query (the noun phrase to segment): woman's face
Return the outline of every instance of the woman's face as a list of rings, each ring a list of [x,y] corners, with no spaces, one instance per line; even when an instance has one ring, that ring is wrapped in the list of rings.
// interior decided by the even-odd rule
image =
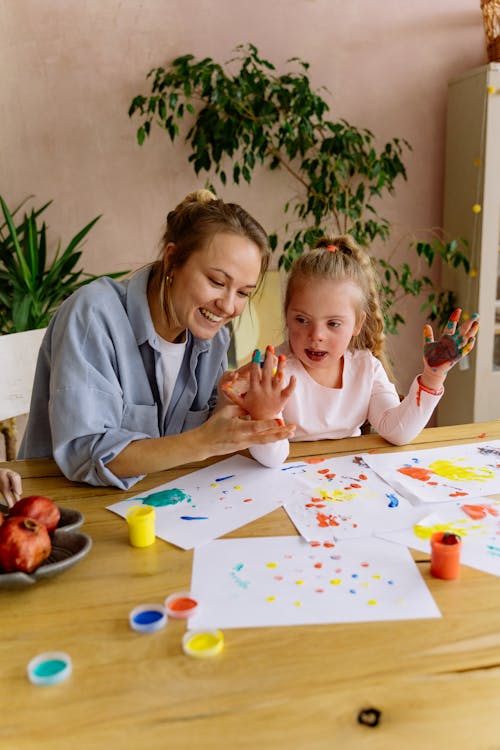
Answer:
[[[237,316],[241,314],[251,294],[256,288],[261,268],[261,254],[259,248],[254,242],[247,238],[227,233],[219,233],[214,236],[204,248],[191,254],[184,266],[174,270],[170,289],[172,304],[179,323],[176,335],[188,328],[194,336],[203,339],[211,339],[221,327]],[[170,341],[176,339],[173,331]]]

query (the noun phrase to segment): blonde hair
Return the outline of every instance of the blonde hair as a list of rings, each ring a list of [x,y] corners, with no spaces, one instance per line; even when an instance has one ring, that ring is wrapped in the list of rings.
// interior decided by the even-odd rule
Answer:
[[[259,248],[261,259],[261,267],[257,287],[259,288],[270,262],[271,257],[267,233],[259,223],[239,205],[225,202],[219,199],[209,190],[201,189],[188,194],[167,216],[166,226],[163,234],[159,258],[153,265],[153,275],[157,276],[161,305],[169,325],[178,324],[171,300],[170,286],[174,272],[185,264],[192,254],[203,249],[217,233],[231,234],[247,238]],[[174,244],[174,248],[167,253],[166,247]]]
[[[389,377],[393,378],[392,370],[385,349],[384,321],[379,296],[379,282],[378,277],[368,254],[360,248],[351,236],[347,235],[323,237],[318,240],[314,249],[308,251],[295,260],[289,272],[284,304],[285,318],[294,289],[299,279],[316,278],[336,280],[348,280],[357,286],[361,293],[356,316],[358,323],[363,312],[367,315],[359,334],[352,337],[349,348],[353,350],[369,349],[381,362]]]

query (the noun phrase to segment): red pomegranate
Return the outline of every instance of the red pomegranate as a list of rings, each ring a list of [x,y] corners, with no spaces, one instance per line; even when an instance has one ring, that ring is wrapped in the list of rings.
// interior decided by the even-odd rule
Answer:
[[[17,517],[19,516],[31,518],[46,526],[48,531],[51,532],[56,528],[60,518],[60,511],[57,505],[51,499],[41,496],[26,496],[19,500],[10,510],[9,517]]]
[[[20,517],[9,517],[0,528],[0,568],[5,572],[23,571],[29,573],[39,566],[51,553],[51,541],[47,528],[32,518],[18,516]]]

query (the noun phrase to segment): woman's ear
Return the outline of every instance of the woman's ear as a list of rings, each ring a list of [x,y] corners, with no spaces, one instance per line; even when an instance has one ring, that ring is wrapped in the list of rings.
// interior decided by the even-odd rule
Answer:
[[[366,312],[362,311],[357,322],[355,327],[353,331],[353,336],[355,336],[359,335],[366,320]]]
[[[172,275],[171,270],[173,266],[173,255],[175,251],[175,243],[170,242],[166,244],[163,250],[163,260],[162,258],[163,269],[166,275]]]

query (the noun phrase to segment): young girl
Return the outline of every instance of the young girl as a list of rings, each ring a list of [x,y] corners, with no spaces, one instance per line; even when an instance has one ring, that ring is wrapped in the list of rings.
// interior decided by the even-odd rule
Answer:
[[[285,312],[288,342],[279,349],[279,365],[275,367],[272,347],[268,347],[263,368],[254,362],[248,390],[243,396],[237,393],[237,381],[229,386],[231,399],[246,409],[253,419],[283,416],[287,424],[295,424],[294,440],[318,440],[359,435],[366,419],[379,434],[391,443],[401,445],[409,442],[425,427],[444,391],[443,384],[449,369],[472,349],[479,324],[477,314],[457,328],[461,310],[456,310],[450,318],[443,336],[435,343],[430,325],[424,326],[424,365],[422,373],[415,378],[405,399],[401,402],[395,387],[390,380],[390,369],[384,354],[384,325],[377,288],[377,277],[369,257],[348,235],[320,240],[315,249],[298,258],[290,271],[285,299]],[[270,445],[251,447],[251,454],[264,465],[275,466],[288,456],[288,439]],[[284,357],[287,371],[291,376],[288,388],[282,388]]]

